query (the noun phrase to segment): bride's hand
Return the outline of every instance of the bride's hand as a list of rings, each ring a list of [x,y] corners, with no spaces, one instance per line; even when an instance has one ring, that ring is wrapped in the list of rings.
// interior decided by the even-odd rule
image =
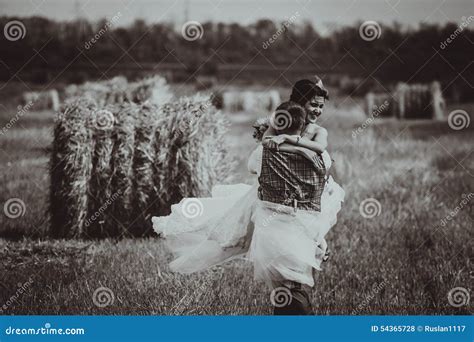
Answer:
[[[327,262],[329,259],[330,255],[330,251],[328,247],[327,243],[325,239],[323,239],[319,242],[318,246],[321,251],[324,255],[322,256],[322,260],[323,262]],[[316,256],[318,257],[318,253]]]
[[[272,149],[278,149],[278,146],[286,142],[286,138],[287,138],[285,134],[281,134],[283,135],[274,136],[270,138],[265,139],[262,144],[266,147]]]
[[[303,156],[307,159],[313,162],[314,166],[318,168],[323,168],[324,166],[318,153],[310,150],[306,148],[298,148],[298,149]]]

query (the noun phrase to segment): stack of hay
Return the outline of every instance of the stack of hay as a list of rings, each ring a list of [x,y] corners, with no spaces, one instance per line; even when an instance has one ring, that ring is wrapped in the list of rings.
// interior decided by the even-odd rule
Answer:
[[[443,119],[443,112],[444,100],[442,96],[441,89],[439,82],[434,82],[428,85],[426,84],[416,84],[410,85],[402,83],[398,84],[394,94],[396,106],[394,106],[394,115],[398,118],[406,118],[410,119],[414,118],[429,119]]]
[[[416,84],[410,85],[403,83],[398,84],[393,94],[378,94],[368,93],[366,96],[367,115],[373,115],[374,108],[379,108],[386,100],[390,104],[385,107],[380,116],[393,116],[402,119],[444,119],[443,109],[445,103],[442,95],[440,82],[434,82],[430,84]]]
[[[231,112],[244,111],[251,112],[262,111],[266,111],[270,112],[274,111],[281,101],[279,93],[275,89],[270,91],[263,92],[247,91],[242,92],[236,91],[226,91],[219,95],[222,108]]]
[[[173,96],[167,84],[165,79],[159,76],[152,76],[154,77],[147,78],[140,81],[129,84],[128,88],[125,95],[128,100],[133,102],[140,103],[147,101],[151,103],[160,105],[171,100]]]
[[[81,85],[71,85],[65,88],[65,94],[66,98],[81,97],[89,97],[94,99],[99,106],[103,106],[109,104],[121,104],[125,102],[129,102],[142,103],[146,101],[157,104],[161,104],[172,99],[172,95],[164,78],[159,76],[155,76],[135,82],[130,83],[123,77],[119,76],[110,80],[95,82],[87,82]]]
[[[51,89],[52,90],[45,91],[35,92],[37,91],[27,92],[23,93],[22,98],[22,104],[26,106],[26,105],[30,106],[36,110],[49,110],[58,111],[60,106],[59,101],[59,96],[57,90]]]
[[[91,82],[87,82],[81,85],[70,85],[65,88],[65,98],[82,97],[87,97],[95,99],[96,103],[102,106],[113,101],[109,100],[117,94],[121,94],[127,88],[128,84],[127,80],[123,77],[116,77],[112,79],[107,81]]]
[[[390,94],[380,94],[368,93],[366,96],[366,112],[369,117],[387,117],[392,116],[392,99]]]
[[[171,103],[158,105],[149,101],[142,103],[125,102],[119,105],[100,107],[95,99],[88,97],[69,99],[65,105],[64,112],[56,124],[51,165],[51,195],[52,235],[56,237],[98,237],[147,236],[151,231],[151,215],[168,215],[172,204],[179,202],[183,197],[208,195],[214,184],[228,180],[232,163],[227,160],[224,136],[227,124],[223,115],[212,106],[209,99],[197,96],[192,98],[184,98]]]

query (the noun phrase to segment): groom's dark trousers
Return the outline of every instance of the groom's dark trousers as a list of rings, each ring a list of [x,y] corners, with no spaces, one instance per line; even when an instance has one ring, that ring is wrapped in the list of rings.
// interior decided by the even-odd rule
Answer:
[[[259,179],[259,198],[262,200],[292,207],[296,210],[302,210],[320,211],[321,196],[324,189],[326,171],[321,157],[321,167],[317,167],[311,162],[302,156],[292,153],[272,151],[264,147],[262,157],[262,164],[261,173]],[[275,315],[309,315],[314,314],[311,305],[309,287],[293,281],[286,280],[274,283],[274,289],[281,287],[287,288],[291,294],[291,301],[284,306],[275,305],[274,312]]]
[[[312,308],[310,297],[310,289],[307,285],[303,285],[299,283],[291,281],[286,281],[284,282],[274,282],[274,289],[277,289],[283,287],[288,289],[291,293],[290,300],[285,302],[287,305],[282,306],[280,305],[274,305],[273,315],[314,315],[314,312]]]

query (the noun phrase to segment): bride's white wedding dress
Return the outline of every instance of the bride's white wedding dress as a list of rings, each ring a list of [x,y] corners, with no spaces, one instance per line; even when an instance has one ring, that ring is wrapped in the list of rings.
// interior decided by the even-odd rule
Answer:
[[[325,251],[325,235],[336,222],[338,213],[345,195],[344,190],[329,176],[321,200],[321,212],[302,210],[295,211],[290,207],[264,201],[258,199],[258,181],[253,184],[218,185],[213,188],[210,198],[186,198],[172,207],[170,216],[152,218],[154,230],[165,238],[167,246],[176,258],[170,264],[171,271],[183,273],[193,273],[235,258],[242,257],[253,262],[255,279],[265,281],[270,285],[272,281],[289,280],[313,286],[312,267],[319,270]],[[249,172],[260,174],[262,153],[262,148],[260,144],[249,158]],[[322,156],[327,170],[331,167],[331,159],[326,151]]]

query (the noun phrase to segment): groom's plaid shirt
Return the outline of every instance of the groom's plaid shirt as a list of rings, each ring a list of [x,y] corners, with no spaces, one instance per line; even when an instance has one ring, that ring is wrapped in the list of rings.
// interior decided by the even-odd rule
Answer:
[[[295,200],[298,208],[307,210],[320,211],[321,196],[324,189],[326,172],[324,167],[318,168],[310,161],[304,157],[295,153],[283,152],[274,151],[264,147],[263,149],[261,173],[259,177],[259,197],[261,200],[289,206],[294,206]],[[321,165],[325,165],[324,164],[321,157]]]

